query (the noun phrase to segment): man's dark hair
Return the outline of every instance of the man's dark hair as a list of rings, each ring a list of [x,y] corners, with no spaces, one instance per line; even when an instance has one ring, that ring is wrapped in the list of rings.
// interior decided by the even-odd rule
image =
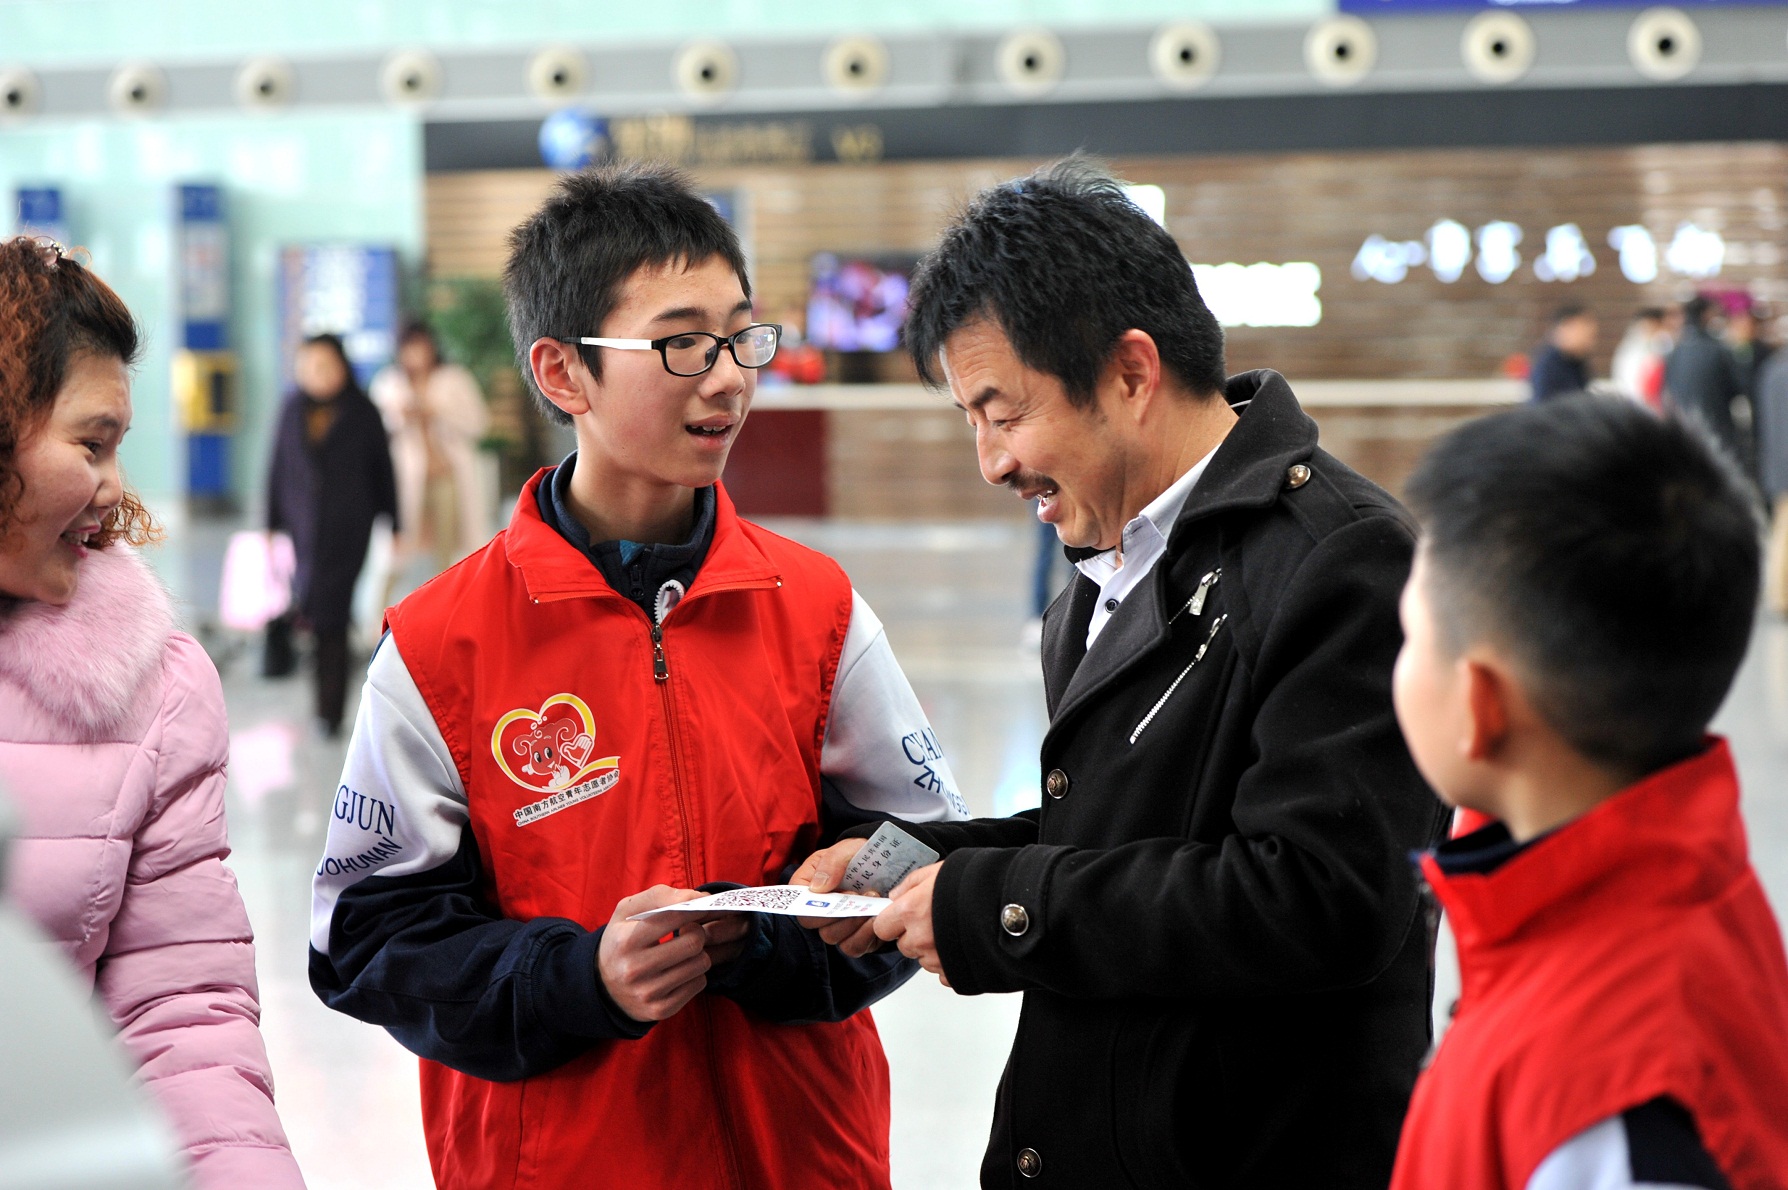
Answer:
[[[1712,299],[1702,294],[1698,294],[1683,302],[1682,309],[1686,322],[1692,325],[1701,326],[1705,324],[1714,307]]]
[[[1221,393],[1225,383],[1222,328],[1201,299],[1187,259],[1171,235],[1126,197],[1121,184],[1098,163],[1077,155],[981,193],[947,229],[938,247],[922,261],[913,281],[905,335],[922,380],[936,388],[942,385],[938,354],[953,333],[977,319],[987,319],[1003,331],[1018,359],[1029,368],[1057,377],[1075,405],[1090,405],[1098,377],[1122,333],[1134,327],[1154,339],[1165,368],[1195,394]]]
[[[1637,310],[1634,316],[1635,320],[1661,322],[1665,319],[1666,313],[1663,308],[1655,306],[1646,306]]]
[[[569,424],[572,418],[544,398],[533,381],[527,353],[537,339],[594,336],[619,301],[623,283],[639,269],[678,263],[698,265],[717,255],[733,268],[747,297],[752,294],[743,254],[733,229],[681,171],[663,164],[605,165],[565,176],[541,208],[510,233],[504,286],[511,332],[521,372],[545,417],[559,424]],[[601,378],[600,349],[583,345],[579,354],[593,377]]]
[[[1760,583],[1759,522],[1741,477],[1694,429],[1613,398],[1577,397],[1523,408],[1473,421],[1447,434],[1424,458],[1407,486],[1408,502],[1421,525],[1428,595],[1444,639],[1455,653],[1481,640],[1508,650],[1540,715],[1582,755],[1632,780],[1694,753],[1730,686],[1749,641]]]
[[[1585,305],[1578,303],[1567,303],[1556,308],[1553,314],[1550,325],[1554,327],[1589,314],[1589,310]]]

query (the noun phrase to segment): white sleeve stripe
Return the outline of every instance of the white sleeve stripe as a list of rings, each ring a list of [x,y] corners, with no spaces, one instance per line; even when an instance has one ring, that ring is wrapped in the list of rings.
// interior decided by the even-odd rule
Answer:
[[[947,760],[917,698],[893,654],[880,621],[859,594],[853,592],[852,616],[834,684],[820,768],[849,802],[859,808],[919,822],[964,819],[968,815]]]
[[[329,923],[341,891],[371,874],[391,876],[427,871],[456,855],[469,819],[466,794],[456,764],[392,637],[385,637],[370,663],[339,783],[330,803],[331,813],[324,854],[314,876],[310,944],[327,955]]]

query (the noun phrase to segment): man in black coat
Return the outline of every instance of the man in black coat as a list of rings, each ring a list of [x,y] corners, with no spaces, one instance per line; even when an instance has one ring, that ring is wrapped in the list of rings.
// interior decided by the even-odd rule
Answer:
[[[1038,503],[1082,572],[1045,615],[1043,661],[1051,723],[1041,749],[1041,807],[1012,818],[909,827],[946,858],[907,877],[873,927],[837,922],[821,933],[854,954],[890,939],[962,994],[1023,991],[1024,1004],[981,1173],[983,1186],[1369,1188],[1387,1184],[1406,1102],[1430,1038],[1431,930],[1407,856],[1440,837],[1445,813],[1415,771],[1392,716],[1391,673],[1401,639],[1396,604],[1414,552],[1409,520],[1392,498],[1317,447],[1317,429],[1276,372],[1224,377],[1221,335],[1175,242],[1092,165],[1074,159],[983,194],[946,234],[915,280],[907,336],[924,376],[943,379],[975,428],[983,477]],[[813,856],[793,878],[830,888],[855,849],[851,840]]]

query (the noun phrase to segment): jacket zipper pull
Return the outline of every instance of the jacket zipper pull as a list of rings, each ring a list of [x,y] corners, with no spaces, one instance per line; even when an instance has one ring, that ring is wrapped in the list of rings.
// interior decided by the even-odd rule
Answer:
[[[662,629],[659,624],[654,623],[651,630],[654,652],[654,675],[655,681],[662,682],[668,680],[668,667],[662,641]]]
[[[1203,576],[1193,596],[1182,609],[1182,613],[1188,613],[1194,616],[1201,615],[1209,593],[1220,580],[1222,573],[1221,568],[1217,568]],[[1174,618],[1179,618],[1177,613]]]

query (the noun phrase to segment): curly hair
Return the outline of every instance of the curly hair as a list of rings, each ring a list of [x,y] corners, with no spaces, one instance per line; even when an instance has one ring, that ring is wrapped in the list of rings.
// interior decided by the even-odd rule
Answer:
[[[47,422],[72,358],[88,352],[130,366],[138,360],[141,336],[131,315],[117,294],[71,254],[47,240],[21,236],[0,242],[0,547],[16,526],[26,487],[16,464],[17,452]],[[120,540],[139,546],[160,539],[161,531],[135,493],[126,488],[121,500],[105,520],[94,544],[103,548]]]

